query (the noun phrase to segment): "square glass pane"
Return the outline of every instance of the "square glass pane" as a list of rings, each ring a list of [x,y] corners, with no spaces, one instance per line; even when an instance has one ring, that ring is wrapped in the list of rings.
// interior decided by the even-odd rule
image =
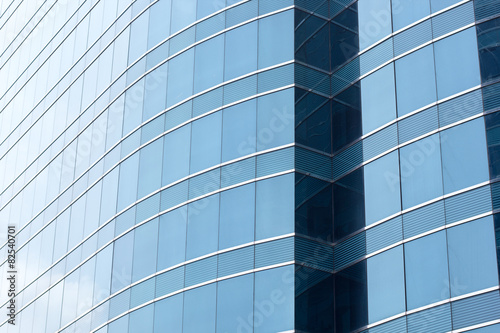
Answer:
[[[212,284],[190,290],[185,292],[184,297],[183,328],[183,333],[215,332],[216,318],[216,284],[212,282]]]
[[[174,333],[182,333],[182,322],[183,300],[183,294],[179,294],[169,297],[155,303],[154,328],[154,332],[157,333],[171,332]]]
[[[360,49],[362,50],[387,36],[392,32],[391,9],[391,0],[358,0],[358,10],[359,32],[360,40],[359,38]]]
[[[152,333],[153,331],[154,306],[154,304],[151,304],[147,306],[139,309],[130,313],[129,318],[129,322],[128,333]]]
[[[248,274],[243,276],[218,282],[217,293],[217,332],[221,333],[230,332],[253,332],[253,320],[254,274]]]

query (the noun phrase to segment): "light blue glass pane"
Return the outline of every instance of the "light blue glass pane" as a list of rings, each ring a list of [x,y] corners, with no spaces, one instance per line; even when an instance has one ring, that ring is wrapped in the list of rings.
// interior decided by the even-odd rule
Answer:
[[[186,259],[188,260],[210,253],[217,251],[218,239],[219,205],[219,195],[217,194],[189,204],[188,209],[187,240],[187,244]]]
[[[258,99],[257,124],[257,150],[260,151],[267,149],[272,148],[293,142],[294,138],[294,89],[288,89],[279,92],[263,96]]]
[[[431,0],[431,9],[432,13],[438,12],[439,11],[452,5],[456,3],[461,2],[461,0]]]
[[[209,285],[193,289],[186,292],[185,291],[184,300],[183,333],[215,332],[216,310],[216,284],[214,283]]]
[[[385,37],[392,32],[391,11],[391,4],[390,0],[359,0],[358,3],[359,37],[360,35],[359,41],[360,49],[362,50]]]
[[[451,297],[459,296],[498,285],[498,273],[496,261],[496,248],[493,218],[489,216],[484,218],[448,229],[448,251],[450,271],[450,279]]]
[[[153,331],[154,306],[155,304],[151,304],[147,306],[130,313],[129,324],[129,328],[128,333],[152,333]]]
[[[198,20],[207,16],[223,8],[225,4],[224,0],[220,1],[216,0],[201,0],[203,1],[198,1],[197,6],[197,20]]]
[[[145,83],[144,105],[142,121],[146,121],[159,113],[165,109],[166,102],[167,76],[167,64],[164,64],[153,71],[146,76]]]
[[[127,134],[141,123],[142,119],[142,113],[144,94],[144,84],[145,80],[142,79],[130,87],[125,94],[125,103],[123,125],[123,135]]]
[[[158,242],[158,259],[157,268],[159,272],[164,269],[180,263],[185,260],[186,236],[187,206],[184,206],[160,216]]]
[[[216,85],[222,83],[223,79],[224,51],[224,35],[220,35],[202,43],[197,46],[195,51],[194,94],[203,91]]]
[[[150,16],[149,18],[148,45],[148,49],[156,45],[165,39],[169,36],[170,28],[171,4],[172,0],[162,0],[153,5],[149,11]]]
[[[430,4],[428,0],[421,1],[413,0],[398,0],[392,2],[393,23],[393,27],[394,31],[396,31],[416,21],[417,21],[430,14]]]
[[[284,267],[267,270],[255,273],[255,288],[254,323],[254,333],[267,333],[282,332],[294,329],[294,266],[290,265]]]
[[[437,197],[443,194],[440,147],[439,140],[439,134],[431,136],[404,147],[400,149],[400,168],[402,195],[403,209],[417,205]]]
[[[107,174],[103,180],[102,186],[101,199],[100,212],[99,225],[101,225],[108,220],[116,213],[116,209],[118,192],[119,168],[115,168],[108,174]]]
[[[258,67],[261,69],[287,61],[294,59],[294,12],[291,10],[264,18],[259,21],[259,36],[258,59]]]
[[[133,259],[133,263],[132,282],[137,281],[156,272],[156,261],[158,234],[158,219],[153,220],[148,222],[135,229]]]
[[[167,107],[172,106],[192,95],[193,89],[194,54],[194,47],[171,59],[169,63],[169,67],[167,89]],[[176,0],[180,2],[185,0]],[[173,15],[175,17],[181,15]]]
[[[222,112],[217,112],[193,122],[192,127],[191,155],[190,166],[190,174],[195,173],[220,163],[221,157],[221,146],[222,124]]]
[[[445,231],[441,231],[405,244],[405,258],[406,280],[407,302],[407,310],[410,310],[445,299],[449,297],[450,293],[449,289],[448,268],[446,241],[446,235]]]
[[[251,100],[223,110],[223,123],[222,146],[222,163],[245,155],[254,153],[256,150],[255,140],[256,134],[256,99]]]
[[[113,260],[113,265],[111,287],[111,292],[113,293],[117,291],[130,284],[131,281],[133,248],[134,240],[134,232],[132,231],[115,241],[114,245]]]
[[[137,60],[141,56],[146,52],[147,48],[148,25],[149,18],[149,14],[150,13],[146,12],[134,20],[131,25],[130,35],[129,52],[128,63],[130,64]]]
[[[395,81],[393,64],[390,64],[365,78],[361,82],[362,119],[363,127],[363,134],[366,134],[387,123],[396,118],[396,114]]]
[[[217,332],[223,333],[230,332],[243,332],[247,331],[252,332],[253,322],[253,290],[254,278],[253,274],[249,274],[243,276],[222,281],[218,283],[217,294]]]
[[[403,247],[399,246],[395,248],[373,257],[367,260],[368,305],[369,323],[373,323],[405,311],[405,286],[403,254]]]
[[[169,297],[160,301],[155,303],[154,330],[155,333],[162,333],[166,332],[177,333],[182,333],[182,322],[183,300],[183,294],[177,294],[177,295]]]
[[[224,78],[226,81],[254,71],[257,69],[257,30],[258,22],[253,22],[232,30],[226,33],[226,45],[224,74]]]
[[[389,216],[401,210],[399,163],[399,159],[398,152],[395,151],[365,166],[364,170],[365,176],[365,205],[366,225],[369,225],[379,220]]]
[[[255,195],[255,183],[253,183],[226,191],[221,193],[220,218],[219,250],[250,242],[254,240]]]
[[[140,150],[140,156],[139,178],[138,187],[138,198],[141,198],[160,188],[161,187],[162,165],[163,139],[160,138]]]
[[[162,186],[167,185],[188,175],[189,173],[189,166],[191,131],[191,124],[188,124],[166,135],[164,139],[163,171],[162,180]]]
[[[480,77],[477,47],[477,40],[475,28],[471,28],[434,43],[435,51],[436,73],[438,92],[438,99],[442,99],[462,91],[473,87],[481,83]]]
[[[195,21],[196,17],[196,8],[197,0],[172,0],[172,12],[173,14],[171,20],[171,34],[175,33],[184,28]]]
[[[108,333],[119,333],[128,332],[128,327],[129,317],[130,316],[126,315],[113,322],[109,324],[108,329]]]
[[[285,175],[264,180],[258,182],[256,186],[256,240],[264,239],[290,233],[294,231],[294,174]]]
[[[397,95],[398,115],[401,116],[436,101],[436,90],[433,49],[430,45],[396,61],[396,75]]]
[[[445,194],[449,193],[480,183],[489,179],[488,161],[484,122],[482,118],[479,118],[441,132],[441,143],[443,166],[444,190]]]

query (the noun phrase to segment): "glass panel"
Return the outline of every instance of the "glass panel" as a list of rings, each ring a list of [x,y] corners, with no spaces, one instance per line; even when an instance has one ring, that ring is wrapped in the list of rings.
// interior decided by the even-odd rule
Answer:
[[[336,182],[333,186],[334,192],[334,237],[336,241],[360,229],[365,226],[364,193],[363,168],[360,168]]]
[[[391,0],[359,0],[358,4],[360,48],[362,50],[376,42],[387,36],[392,32],[391,21]]]
[[[166,105],[167,83],[167,78],[168,74],[167,69],[167,64],[164,64],[147,75],[145,79],[144,105],[142,121],[146,121],[159,113],[164,110]]]
[[[183,329],[183,333],[215,332],[216,312],[216,284],[214,283],[209,285],[193,289],[185,292],[184,297],[184,310]]]
[[[288,174],[279,177],[275,177],[257,182],[256,189],[256,240],[264,239],[294,232],[294,174]]]
[[[169,66],[167,90],[167,107],[172,106],[192,95],[193,89],[194,54],[194,48],[191,48],[169,61]],[[181,1],[190,2],[185,0],[175,0],[179,2]],[[172,17],[177,17],[182,15],[175,15]]]
[[[177,333],[182,333],[182,322],[183,300],[183,294],[178,294],[162,300],[155,303],[154,330],[155,333],[162,333],[166,332]]]
[[[450,297],[448,271],[448,265],[446,243],[446,235],[445,231],[441,231],[405,244],[405,260],[406,282],[407,304],[407,311],[427,305]]]
[[[192,23],[196,20],[196,8],[197,0],[172,0],[172,12],[175,13],[172,17],[171,30],[172,35]]]
[[[257,69],[257,30],[258,22],[252,22],[241,27],[231,30],[226,33],[226,39],[224,77],[226,81],[254,71]]]
[[[404,147],[400,149],[400,168],[403,210],[404,209],[417,205],[437,197],[443,194],[442,176],[441,167],[441,158],[439,142],[439,134],[431,136]]]
[[[164,144],[162,185],[164,186],[169,184],[188,175],[189,173],[189,167],[190,149],[191,133],[191,124],[188,124],[168,134],[164,138]]]
[[[260,151],[271,148],[294,142],[294,89],[289,89],[279,92],[263,96],[258,99],[257,124],[257,150]]]
[[[108,329],[108,333],[119,333],[128,332],[128,329],[129,315],[126,315],[116,320],[109,324]]]
[[[400,313],[405,311],[405,285],[403,254],[403,246],[399,246],[390,250],[386,251],[367,260],[368,303],[369,323],[373,323]]]
[[[154,305],[155,304],[151,304],[147,306],[130,313],[129,317],[129,324],[128,333],[144,333],[153,332]]]
[[[432,13],[433,13],[437,12],[454,4],[460,2],[460,0],[431,0],[431,7]]]
[[[282,332],[294,329],[294,266],[290,265],[284,267],[267,270],[255,273],[255,296],[254,313],[253,317],[254,321],[254,333],[267,333]]]
[[[235,188],[221,193],[220,214],[220,223],[219,246],[220,250],[234,246],[254,241],[255,196],[255,183]]]
[[[343,148],[358,138],[362,136],[362,124],[361,101],[360,84],[358,82],[335,97],[332,104],[332,135],[332,141],[333,151],[335,152]]]
[[[496,255],[496,247],[493,220],[494,219],[490,216],[484,218],[448,229],[448,249],[450,273],[450,279],[451,297],[459,296],[498,285],[498,271]]]
[[[489,176],[488,171],[488,161],[484,125],[484,121],[480,118],[449,129],[440,133],[441,137],[441,143],[443,166],[444,190],[446,194],[480,183],[488,180]]]
[[[162,161],[163,143],[163,139],[160,138],[147,146],[141,149],[140,154],[139,180],[138,187],[138,198],[141,198],[160,188],[162,172]]]
[[[406,114],[436,101],[436,87],[433,49],[432,44],[419,50],[396,61],[396,75],[397,95],[398,115],[402,116]]]
[[[230,332],[253,332],[253,314],[254,278],[253,274],[249,274],[243,276],[222,281],[218,283],[217,292],[217,332],[223,333]]]
[[[438,93],[438,100],[447,97],[473,87],[481,83],[478,63],[477,42],[476,33],[474,27],[466,30],[439,41],[434,44],[435,54],[436,73]]]
[[[259,36],[258,59],[258,67],[261,69],[287,61],[294,59],[294,14],[293,10],[288,10],[288,11],[263,18],[259,22]]]
[[[362,121],[363,125],[363,134],[366,134],[374,130],[396,118],[396,107],[394,67],[393,64],[389,64],[381,69],[365,78],[361,82]]]
[[[135,230],[133,253],[133,261],[132,282],[137,281],[156,272],[156,261],[158,234],[158,219],[155,219],[142,225]]]
[[[423,1],[405,0],[392,1],[393,26],[394,32],[414,22],[419,20],[428,15],[430,15],[430,4],[428,0]]]
[[[364,167],[365,204],[366,224],[369,225],[401,210],[400,184],[399,165],[399,159],[398,152],[395,151],[369,164]]]
[[[158,271],[162,270],[182,262],[185,260],[186,238],[187,205],[179,208],[160,216],[158,242],[158,262],[157,267]]]
[[[202,43],[197,46],[195,51],[194,94],[203,91],[216,85],[222,83],[224,70],[223,68],[224,64],[224,35],[220,35]]]
[[[222,112],[217,112],[193,122],[192,127],[191,155],[190,166],[190,173],[192,174],[220,163],[221,159],[221,147],[222,125]]]
[[[477,42],[478,42],[482,82],[497,80],[500,76],[500,48],[498,45],[500,26],[500,17],[483,23],[476,26],[477,28]]]
[[[162,41],[169,36],[170,28],[171,4],[172,0],[162,0],[154,4],[149,11],[149,22],[148,49],[156,45]]]
[[[217,194],[189,204],[188,209],[187,240],[187,244],[186,259],[188,260],[210,253],[217,251],[218,237],[219,207],[219,195]]]
[[[111,286],[111,292],[113,293],[117,291],[130,284],[131,282],[133,248],[134,240],[134,232],[131,231],[114,242],[113,262],[113,266]]]
[[[359,51],[358,22],[358,9],[357,11],[358,2],[356,2],[345,10],[344,10],[332,20],[330,25],[331,69],[333,71],[337,69],[349,59],[356,55]]]
[[[245,155],[254,153],[256,150],[256,144],[255,140],[256,134],[256,99],[251,100],[223,110],[223,123],[222,146],[222,163]]]
[[[500,138],[500,112],[496,112],[485,116],[486,130],[488,146],[488,150],[490,169],[490,176],[492,179],[500,176],[500,147],[499,142],[497,138]]]

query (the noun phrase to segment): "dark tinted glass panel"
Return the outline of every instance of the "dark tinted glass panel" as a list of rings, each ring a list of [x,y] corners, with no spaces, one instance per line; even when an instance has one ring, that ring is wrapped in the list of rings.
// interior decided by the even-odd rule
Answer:
[[[500,174],[500,111],[492,114],[485,116],[486,129],[488,149],[490,174],[490,178],[497,178]]]
[[[333,186],[334,190],[334,235],[336,240],[340,239],[363,227],[364,227],[364,196],[363,173],[363,169],[358,169],[335,183]]]
[[[333,118],[332,122],[333,124],[332,128],[333,134],[332,142],[334,153],[361,136],[362,132],[361,109],[361,99],[359,82],[338,95],[333,99],[332,110]]]
[[[309,109],[307,114],[304,119],[300,122],[296,128],[296,142],[315,149],[330,153],[331,149],[331,102],[326,102],[313,109]]]
[[[295,53],[296,59],[308,64],[328,71],[329,67],[328,51],[329,45],[329,27],[328,22],[315,16],[307,14],[299,10],[296,10],[295,21],[296,28],[295,41]]]
[[[498,42],[500,39],[500,17],[483,23],[477,26],[477,34],[480,62],[482,81],[484,82],[498,79],[500,76],[500,45]]]
[[[330,32],[331,44],[331,69],[334,71],[347,61],[357,54],[359,50],[358,23],[357,2],[356,2],[333,19],[330,25],[331,33]]]

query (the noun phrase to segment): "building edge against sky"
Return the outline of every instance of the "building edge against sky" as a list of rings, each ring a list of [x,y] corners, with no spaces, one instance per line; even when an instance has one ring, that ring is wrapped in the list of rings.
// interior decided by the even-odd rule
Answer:
[[[17,225],[16,326],[8,324],[6,315],[0,324],[0,332],[451,332],[497,332],[500,327],[500,303],[496,240],[500,234],[500,147],[499,143],[500,107],[500,1],[413,0],[281,0],[46,1],[35,6],[26,0],[13,0],[0,3],[0,189],[1,251],[6,252],[7,224]],[[0,303],[7,313],[7,261],[0,266]]]

